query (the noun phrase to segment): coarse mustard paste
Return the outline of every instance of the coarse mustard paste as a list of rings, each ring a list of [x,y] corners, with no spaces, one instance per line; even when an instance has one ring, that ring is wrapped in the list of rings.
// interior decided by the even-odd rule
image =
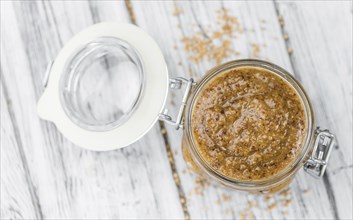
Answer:
[[[299,96],[293,88],[283,79],[270,71],[254,67],[239,67],[218,75],[204,86],[197,99],[192,112],[192,131],[197,148],[201,156],[212,168],[226,176],[240,181],[259,180],[265,179],[277,174],[290,165],[302,149],[306,134],[306,119],[304,107]]]

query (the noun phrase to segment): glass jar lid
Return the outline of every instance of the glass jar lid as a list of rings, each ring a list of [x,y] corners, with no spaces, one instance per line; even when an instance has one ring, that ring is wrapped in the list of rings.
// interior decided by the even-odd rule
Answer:
[[[142,30],[134,25],[113,23],[101,23],[92,26],[82,31],[72,38],[59,53],[48,72],[48,85],[38,103],[38,112],[40,117],[54,122],[60,131],[69,139],[76,144],[85,148],[101,151],[119,148],[129,145],[144,135],[154,124],[157,120],[164,107],[168,89],[168,71],[161,51],[155,41]]]
[[[94,131],[106,131],[118,126],[127,120],[131,115],[138,105],[140,97],[143,91],[143,84],[144,74],[141,59],[136,50],[136,49],[121,39],[110,37],[100,37],[77,48],[67,63],[63,70],[60,82],[60,100],[66,114],[74,123],[83,128]]]

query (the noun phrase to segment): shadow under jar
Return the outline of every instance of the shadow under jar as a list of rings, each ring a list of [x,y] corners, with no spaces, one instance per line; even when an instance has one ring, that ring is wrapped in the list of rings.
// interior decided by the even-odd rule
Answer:
[[[182,145],[184,158],[188,165],[199,174],[231,188],[244,191],[264,193],[271,193],[279,191],[289,184],[298,170],[304,165],[304,169],[315,177],[321,177],[325,171],[327,159],[334,144],[334,136],[326,130],[321,130],[315,127],[313,110],[306,94],[298,82],[285,70],[273,64],[258,60],[239,60],[229,62],[211,69],[195,86],[186,106],[184,122],[184,129]]]

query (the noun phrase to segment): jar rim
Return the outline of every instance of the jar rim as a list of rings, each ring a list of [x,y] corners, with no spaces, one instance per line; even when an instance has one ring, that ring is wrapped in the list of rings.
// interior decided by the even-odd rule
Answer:
[[[188,101],[187,108],[185,112],[185,131],[187,139],[189,143],[190,151],[193,157],[196,158],[195,163],[210,176],[219,180],[223,183],[239,189],[248,189],[261,187],[265,189],[270,187],[274,184],[280,183],[286,181],[294,172],[300,168],[306,158],[312,147],[311,145],[314,127],[314,115],[311,103],[306,93],[300,83],[286,70],[272,63],[266,61],[255,59],[243,59],[241,60],[236,60],[225,63],[215,67],[208,71],[198,83]],[[301,149],[295,160],[294,160],[278,173],[268,178],[260,180],[252,180],[250,181],[238,180],[226,176],[213,168],[208,162],[204,160],[197,148],[196,144],[194,140],[191,127],[192,123],[192,113],[199,94],[207,83],[219,74],[235,68],[241,68],[244,67],[248,67],[264,69],[277,75],[291,86],[299,96],[305,111],[306,119],[306,136]]]

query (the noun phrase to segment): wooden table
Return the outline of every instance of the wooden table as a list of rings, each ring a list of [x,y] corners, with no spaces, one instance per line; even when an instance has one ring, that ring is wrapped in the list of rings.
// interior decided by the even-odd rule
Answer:
[[[188,2],[150,1],[34,1],[1,1],[1,219],[181,219],[185,218],[202,219],[352,219],[352,10],[352,1],[324,1],[320,2],[300,1],[292,2],[286,1]],[[254,57],[269,60],[287,69],[302,83],[312,101],[318,125],[329,129],[337,135],[340,145],[333,151],[325,176],[320,180],[315,180],[301,170],[291,185],[289,190],[273,196],[258,196],[246,193],[231,191],[209,185],[188,171],[180,150],[182,133],[167,125],[157,123],[148,134],[131,146],[118,150],[106,152],[93,152],[75,146],[62,136],[53,124],[39,119],[36,110],[36,104],[43,91],[42,82],[47,63],[54,58],[65,43],[77,32],[95,23],[103,21],[116,21],[134,23],[148,32],[156,41],[163,51],[171,76],[193,77],[197,79],[216,64],[216,60],[201,56],[202,60],[192,60],[195,51],[185,50],[185,39],[194,36],[210,36],[223,27],[217,16],[226,11],[231,18],[235,18],[239,24],[235,37],[229,37],[230,46],[234,51],[220,61]],[[175,92],[167,99],[171,114],[175,114],[177,104],[181,97],[180,92]]]

